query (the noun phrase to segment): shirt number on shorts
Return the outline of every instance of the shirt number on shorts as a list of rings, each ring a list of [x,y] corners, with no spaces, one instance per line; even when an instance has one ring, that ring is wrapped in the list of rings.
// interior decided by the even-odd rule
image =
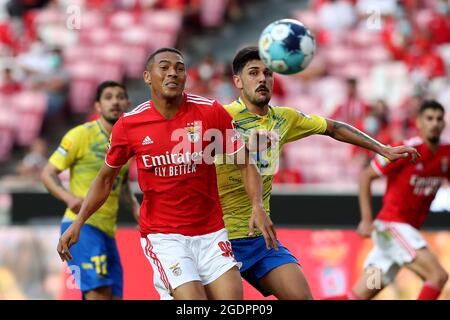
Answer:
[[[234,255],[232,251],[231,244],[229,241],[220,241],[218,244],[219,247],[223,253],[222,252],[222,256],[229,257],[234,257]]]
[[[106,276],[107,274],[107,259],[106,255],[103,255],[99,256],[95,256],[91,257],[91,261],[94,262],[96,270],[96,273],[102,276]]]

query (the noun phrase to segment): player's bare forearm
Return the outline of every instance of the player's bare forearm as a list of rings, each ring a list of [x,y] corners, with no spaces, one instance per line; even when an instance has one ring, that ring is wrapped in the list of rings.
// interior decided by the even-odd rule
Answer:
[[[95,212],[102,206],[107,199],[110,193],[115,179],[121,168],[112,168],[104,164],[91,185],[87,194],[81,206],[81,208],[76,220],[73,222],[79,226],[83,225],[86,220]]]
[[[371,201],[372,203],[372,196],[371,185],[373,180],[375,180],[378,176],[374,170],[369,166],[361,173],[359,185],[359,202],[361,218],[361,221],[365,221],[370,222],[373,220],[373,215]]]
[[[58,199],[62,201],[67,202],[68,197],[73,195],[63,187],[62,183],[58,175],[61,171],[54,166],[50,163],[47,163],[42,172],[41,176],[41,180],[44,185],[51,194]]]
[[[411,157],[411,162],[415,162],[420,155],[414,147],[406,146],[399,146],[393,147],[384,145],[361,131],[346,123],[334,120],[327,119],[327,130],[323,133],[337,140],[349,143],[375,152],[381,155],[391,161],[395,161],[402,158]]]
[[[346,123],[330,119],[326,119],[327,123],[327,128],[324,134],[329,136],[337,140],[359,146],[364,148],[375,152],[381,154],[385,145],[382,144],[356,128]]]
[[[131,211],[135,220],[139,223],[139,214],[140,206],[138,201],[131,189],[130,183],[127,180],[123,185],[121,195],[121,200],[127,209],[127,210]]]
[[[245,159],[244,164],[238,164],[243,179],[244,187],[252,204],[252,213],[249,222],[249,236],[254,236],[254,228],[257,227],[262,233],[268,250],[271,246],[276,250],[278,250],[277,238],[273,223],[265,211],[263,203],[263,184],[262,179],[254,162],[251,158],[247,149],[248,148],[244,148],[244,157]]]
[[[249,151],[245,148],[243,148],[245,153],[245,164],[238,164],[241,171],[241,174],[243,179],[244,187],[253,206],[254,207],[258,206],[262,208],[263,206],[262,193],[263,188],[262,179],[255,164],[250,160]]]

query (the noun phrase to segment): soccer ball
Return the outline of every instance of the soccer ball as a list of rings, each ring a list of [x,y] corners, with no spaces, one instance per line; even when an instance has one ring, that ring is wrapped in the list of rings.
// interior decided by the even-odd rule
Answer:
[[[281,19],[270,24],[265,28],[260,36],[258,44],[260,57],[264,64],[273,71],[282,74],[294,74],[304,70],[310,63],[313,58],[316,46],[315,39],[309,30],[299,21],[291,19]]]

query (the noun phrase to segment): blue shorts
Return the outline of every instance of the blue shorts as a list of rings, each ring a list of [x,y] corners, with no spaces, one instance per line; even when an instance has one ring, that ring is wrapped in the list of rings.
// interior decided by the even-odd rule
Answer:
[[[81,229],[80,236],[78,242],[69,249],[73,259],[68,261],[69,266],[73,268],[71,272],[82,292],[89,291],[104,286],[112,286],[112,295],[115,297],[123,297],[123,273],[120,258],[115,239],[110,237],[100,230],[90,225],[84,224]],[[71,222],[63,222],[61,225],[61,235],[71,224]],[[79,277],[76,271],[79,270]]]
[[[272,294],[260,286],[259,282],[268,272],[282,265],[293,263],[299,264],[297,260],[290,252],[287,248],[277,241],[278,247],[278,251],[272,248],[267,250],[264,237],[262,236],[251,238],[247,238],[230,240],[232,245],[232,250],[237,261],[242,263],[240,270],[242,277],[261,293],[265,296],[268,296]]]

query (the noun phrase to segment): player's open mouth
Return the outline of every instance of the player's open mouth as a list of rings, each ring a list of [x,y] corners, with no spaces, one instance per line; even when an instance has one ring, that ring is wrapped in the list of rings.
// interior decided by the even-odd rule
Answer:
[[[166,87],[170,88],[174,88],[178,87],[178,84],[173,82],[169,82],[171,83],[167,83],[166,86]]]

